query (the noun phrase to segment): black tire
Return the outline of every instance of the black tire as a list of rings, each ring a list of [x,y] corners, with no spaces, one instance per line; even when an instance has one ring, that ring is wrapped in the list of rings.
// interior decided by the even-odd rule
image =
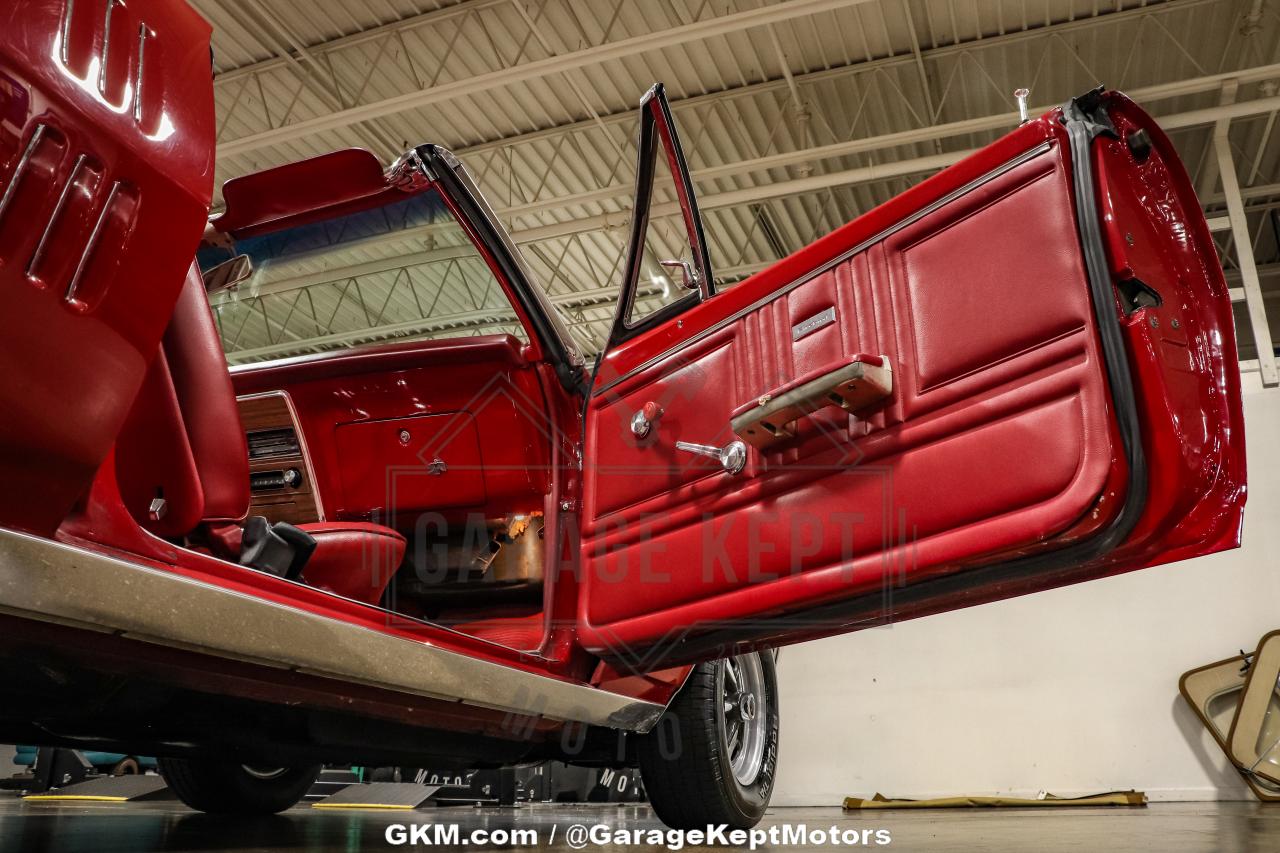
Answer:
[[[773,655],[767,652],[741,656],[738,660],[756,656],[761,664],[766,700],[763,754],[758,775],[748,784],[741,783],[733,773],[723,712],[717,713],[723,697],[726,663],[723,659],[699,664],[653,730],[638,739],[637,748],[642,780],[651,804],[659,819],[672,828],[697,829],[724,824],[731,828],[751,829],[763,817],[772,793],[778,752],[779,722],[776,673]]]
[[[280,769],[276,771],[254,771],[242,764],[227,760],[160,758],[158,764],[161,774],[175,794],[188,806],[199,811],[222,814],[265,815],[284,811],[299,802],[318,777],[321,765]]]
[[[109,771],[110,775],[116,777],[128,775],[137,775],[141,773],[141,768],[137,758],[131,756],[127,756],[111,767]]]

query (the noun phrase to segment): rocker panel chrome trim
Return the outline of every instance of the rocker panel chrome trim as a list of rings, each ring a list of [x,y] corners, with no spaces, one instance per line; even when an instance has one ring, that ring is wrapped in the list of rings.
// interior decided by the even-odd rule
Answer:
[[[665,709],[662,705],[482,660],[423,642],[395,636],[78,547],[0,528],[0,610],[20,617],[119,634],[131,639],[448,701],[525,715],[643,732],[653,727]]]

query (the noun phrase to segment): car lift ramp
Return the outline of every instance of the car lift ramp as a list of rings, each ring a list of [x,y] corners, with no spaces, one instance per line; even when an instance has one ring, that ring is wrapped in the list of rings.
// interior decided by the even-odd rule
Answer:
[[[118,776],[104,776],[45,792],[27,795],[22,798],[24,802],[66,801],[128,802],[169,797],[168,787],[160,775],[144,774]]]
[[[417,808],[433,796],[443,786],[437,785],[426,785],[414,782],[377,782],[365,784],[353,784],[317,802],[312,803],[312,808],[321,809],[398,809],[409,810]]]

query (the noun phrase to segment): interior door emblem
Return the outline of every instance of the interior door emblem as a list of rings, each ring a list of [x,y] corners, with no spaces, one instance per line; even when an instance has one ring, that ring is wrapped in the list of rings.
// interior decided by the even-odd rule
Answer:
[[[822,328],[835,322],[836,318],[835,306],[833,306],[794,325],[792,329],[793,342],[798,340]]]

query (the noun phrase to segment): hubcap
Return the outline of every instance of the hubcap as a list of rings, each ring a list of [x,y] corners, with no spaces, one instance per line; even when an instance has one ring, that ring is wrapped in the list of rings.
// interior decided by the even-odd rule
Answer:
[[[768,710],[763,667],[757,654],[748,654],[724,660],[723,665],[720,711],[720,722],[724,732],[732,773],[740,785],[750,785],[756,781],[762,768],[766,743]]]

